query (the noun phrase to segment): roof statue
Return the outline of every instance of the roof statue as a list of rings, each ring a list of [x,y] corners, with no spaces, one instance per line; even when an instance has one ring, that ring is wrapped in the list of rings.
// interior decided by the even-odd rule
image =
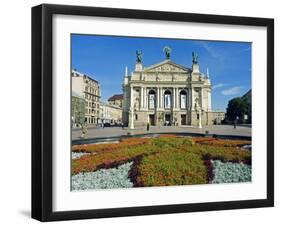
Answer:
[[[193,52],[192,53],[192,60],[193,64],[198,64],[198,59],[199,57],[197,53]]]
[[[166,46],[163,48],[163,52],[165,52],[166,59],[169,60],[170,58],[170,57],[172,50],[170,47]]]
[[[137,56],[136,61],[137,63],[141,63],[142,61],[142,51],[140,50],[141,51],[137,50],[136,51],[136,58]]]

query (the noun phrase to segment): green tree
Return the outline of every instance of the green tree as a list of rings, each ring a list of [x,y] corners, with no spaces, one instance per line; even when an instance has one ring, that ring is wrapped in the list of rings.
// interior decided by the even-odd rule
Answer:
[[[249,103],[244,99],[246,98],[237,97],[232,99],[231,99],[228,104],[226,115],[227,120],[232,121],[234,121],[238,115],[239,118],[239,122],[242,123],[244,122],[244,115],[248,113],[249,105]]]

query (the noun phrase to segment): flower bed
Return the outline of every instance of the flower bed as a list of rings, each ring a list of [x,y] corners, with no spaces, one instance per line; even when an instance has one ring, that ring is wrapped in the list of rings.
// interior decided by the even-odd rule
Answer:
[[[130,138],[128,139],[123,139],[118,143],[109,143],[93,144],[75,145],[72,147],[72,151],[75,152],[97,152],[110,151],[117,150],[121,148],[127,148],[141,145],[145,144],[149,142],[149,140],[144,138]]]
[[[159,137],[162,138],[174,138],[178,136],[174,134],[173,134],[160,134]]]
[[[209,138],[170,137],[159,137],[150,139],[140,138],[135,138],[123,140],[117,144],[107,144],[87,145],[85,152],[95,152],[95,155],[85,155],[78,159],[72,160],[72,173],[74,177],[77,174],[98,171],[118,167],[129,162],[134,162],[128,174],[134,186],[155,186],[211,183],[215,177],[213,174],[214,167],[211,161],[218,160],[223,163],[241,163],[251,165],[251,151],[240,151],[241,144],[248,145],[249,141],[234,141]],[[230,165],[225,165],[226,169],[231,170]],[[237,168],[235,164],[234,171]],[[222,145],[224,141],[227,143]],[[76,150],[80,150],[76,146]]]
[[[97,189],[120,188],[128,188],[133,187],[133,184],[128,177],[128,173],[133,163],[132,162],[128,162],[128,163],[121,165],[120,166],[116,168],[106,169],[102,169],[95,172],[81,173],[72,176],[72,190],[76,190]]]
[[[89,172],[97,170],[103,168],[112,168],[134,159],[135,158],[142,155],[152,153],[156,151],[156,148],[152,146],[147,145],[143,145],[141,146],[137,146],[129,148],[125,147],[120,147],[119,149],[115,149],[111,151],[106,151],[98,152],[94,155],[88,155],[72,161],[72,174],[76,174],[80,172]]]
[[[144,156],[141,161],[139,165],[137,166],[137,170],[139,173],[136,178],[137,185],[142,186],[164,186],[175,185],[198,184],[207,184],[207,176],[206,168],[202,159],[200,155],[194,153],[196,148],[193,148],[193,150],[186,150],[183,148],[177,150],[169,149],[150,155]]]
[[[251,141],[237,140],[227,140],[223,139],[199,137],[196,137],[191,139],[196,143],[198,143],[204,145],[220,146],[227,147],[240,147],[246,145],[250,145],[251,143]]]
[[[216,161],[212,161],[214,178],[213,177],[212,183],[223,183],[244,182],[250,182],[251,180],[251,175],[252,169],[251,171],[251,166],[243,163],[232,163],[230,162],[224,163],[218,160],[214,160]]]

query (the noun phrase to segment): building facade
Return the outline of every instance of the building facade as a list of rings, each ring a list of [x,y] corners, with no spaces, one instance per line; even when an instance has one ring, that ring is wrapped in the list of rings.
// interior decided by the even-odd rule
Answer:
[[[123,105],[123,94],[116,94],[112,96],[108,99],[108,103],[111,105],[115,105],[120,107],[121,109]]]
[[[161,126],[169,125],[178,126],[195,126],[202,127],[202,125],[209,125],[214,123],[214,116],[211,105],[211,83],[208,72],[204,75],[200,70],[197,55],[193,53],[192,67],[190,68],[178,64],[170,60],[170,49],[166,46],[164,50],[167,58],[163,61],[145,68],[142,62],[142,53],[137,51],[137,60],[134,70],[129,77],[127,67],[125,72],[123,86],[123,122],[131,128],[142,126],[147,124]]]
[[[100,105],[100,118],[99,123],[108,123],[111,125],[120,125],[122,122],[122,108],[116,105],[108,104],[110,103],[105,103],[101,102]]]
[[[99,82],[87,75],[81,73],[75,70],[72,70],[72,91],[73,91],[84,98],[85,100],[85,123],[90,124],[97,124],[99,119],[100,111],[99,113],[100,107],[100,86]]]
[[[225,112],[221,111],[213,111],[213,123],[218,125],[223,123],[224,119],[225,121],[226,114]]]

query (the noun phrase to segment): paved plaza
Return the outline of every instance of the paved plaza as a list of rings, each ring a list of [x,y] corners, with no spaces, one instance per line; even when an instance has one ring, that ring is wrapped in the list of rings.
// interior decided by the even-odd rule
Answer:
[[[117,127],[112,127],[98,128],[94,127],[92,128],[88,128],[88,132],[85,138],[97,138],[112,137],[126,135],[129,133],[133,135],[139,134],[154,133],[188,133],[205,134],[205,131],[209,131],[210,134],[225,135],[247,136],[247,137],[251,136],[251,127],[247,126],[238,126],[234,129],[232,125],[214,125],[210,126],[206,126],[200,129],[193,127],[183,127],[165,126],[159,127],[155,126],[151,126],[148,132],[145,127],[143,127],[132,129]],[[81,129],[72,129],[72,140],[76,140],[80,139],[81,133]]]

